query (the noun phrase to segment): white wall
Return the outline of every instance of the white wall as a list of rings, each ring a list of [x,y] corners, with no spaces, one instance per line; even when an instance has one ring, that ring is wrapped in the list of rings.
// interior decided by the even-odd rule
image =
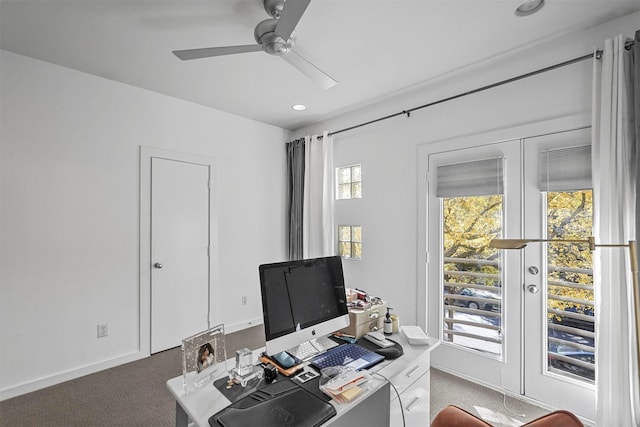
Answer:
[[[546,120],[589,113],[591,107],[592,61],[588,60],[539,75],[414,112],[408,118],[401,116],[335,135],[335,167],[361,162],[363,166],[363,200],[336,201],[336,224],[361,224],[363,228],[363,261],[344,261],[345,277],[348,286],[356,286],[388,300],[400,317],[401,323],[426,325],[426,297],[424,275],[426,236],[424,207],[419,207],[419,201],[425,199],[425,195],[418,194],[418,182],[426,177],[417,177],[418,146],[467,135],[474,135]],[[640,13],[635,13],[594,28],[520,51],[431,81],[421,86],[354,112],[346,112],[292,133],[293,137],[342,129],[458,94],[590,53],[597,47],[601,48],[605,39],[623,33],[631,37],[638,27]],[[458,46],[460,55],[464,55],[464,46]]]
[[[240,327],[262,316],[257,265],[285,258],[285,143],[287,134],[285,130],[180,100],[14,54],[1,50],[1,162],[0,355],[0,391],[2,399],[144,356],[139,347],[139,149],[140,145],[212,157],[217,169],[218,258],[219,312],[215,317],[227,325]],[[97,339],[96,325],[109,322],[109,337]],[[248,305],[241,306],[241,295],[248,295]]]

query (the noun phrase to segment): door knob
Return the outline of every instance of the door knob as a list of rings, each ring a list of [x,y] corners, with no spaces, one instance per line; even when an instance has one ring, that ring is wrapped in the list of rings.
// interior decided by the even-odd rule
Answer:
[[[535,284],[531,284],[527,286],[527,290],[531,293],[533,294],[537,294],[539,291],[539,290],[538,286],[534,285]]]
[[[163,268],[163,264],[158,262],[157,262],[154,264],[154,268],[158,269],[162,269]]]

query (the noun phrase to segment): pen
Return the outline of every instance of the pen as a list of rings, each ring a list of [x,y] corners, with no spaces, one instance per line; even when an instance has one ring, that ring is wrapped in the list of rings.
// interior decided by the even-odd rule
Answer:
[[[336,332],[335,331],[334,336],[341,337],[353,338],[355,339],[356,337],[352,335],[347,334],[340,332]]]

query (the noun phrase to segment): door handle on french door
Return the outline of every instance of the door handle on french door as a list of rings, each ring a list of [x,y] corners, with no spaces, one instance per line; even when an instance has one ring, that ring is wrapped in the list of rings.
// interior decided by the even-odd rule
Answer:
[[[162,263],[157,262],[154,264],[154,268],[158,269],[162,269],[164,267]]]
[[[533,294],[537,294],[539,291],[539,289],[537,285],[531,284],[527,286],[527,290],[531,293]]]

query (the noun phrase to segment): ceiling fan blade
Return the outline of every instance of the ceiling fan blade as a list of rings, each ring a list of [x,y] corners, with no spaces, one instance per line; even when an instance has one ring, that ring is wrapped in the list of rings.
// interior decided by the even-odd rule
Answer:
[[[262,50],[262,45],[258,44],[253,45],[245,45],[221,47],[202,48],[172,51],[172,53],[182,60],[188,60],[204,58],[225,55],[258,51]]]
[[[291,49],[282,58],[319,85],[324,89],[330,88],[336,85],[338,81],[336,81],[324,72]]]
[[[281,37],[285,40],[288,40],[309,4],[311,0],[287,0],[284,5],[282,13],[278,21],[278,23],[274,31],[276,35]]]

